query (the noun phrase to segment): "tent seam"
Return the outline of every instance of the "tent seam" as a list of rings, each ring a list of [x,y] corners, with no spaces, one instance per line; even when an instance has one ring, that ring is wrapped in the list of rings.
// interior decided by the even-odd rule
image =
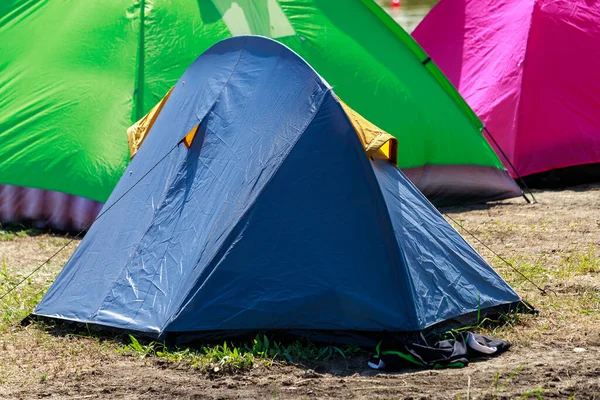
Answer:
[[[139,247],[153,225],[151,222],[145,232],[140,238],[133,252],[129,255],[127,263],[126,262],[121,271],[107,290],[105,295],[102,297],[102,301],[100,301],[97,309],[91,318],[95,318],[98,314],[103,304],[114,286],[120,278]],[[229,83],[235,71],[236,70],[243,55],[245,47],[242,47],[238,59],[224,85],[213,103],[203,118],[204,119],[214,108],[225,89]],[[170,187],[165,185],[165,190],[158,206],[152,218],[153,222],[158,212],[162,207]],[[173,176],[170,177],[169,185],[170,185],[173,180]],[[132,321],[128,321],[126,326],[130,325]],[[178,144],[179,144],[183,138],[178,140]],[[243,42],[246,43],[247,39]]]
[[[127,268],[140,246],[141,243],[149,232],[153,225],[152,226],[152,222],[146,229],[144,233],[140,238],[133,251],[129,254],[128,259],[121,270],[107,290],[105,295],[102,296],[102,300],[100,301],[96,310],[90,317],[90,321],[96,318],[101,309],[102,306],[119,279]],[[173,181],[173,176],[169,177],[168,185],[165,185],[165,189],[162,194],[161,199],[152,217],[153,222],[158,212],[162,209],[163,205],[168,193],[168,188]]]
[[[430,75],[440,86],[443,92],[447,94],[464,115],[473,123],[478,130],[482,129],[474,123],[478,120],[481,125],[483,125],[480,119],[462,97],[459,92],[440,69],[435,62],[412,36],[397,24],[385,11],[381,10],[380,6],[374,3],[373,0],[360,0],[380,21],[384,23],[399,40],[411,50],[411,52],[423,67],[428,71]],[[453,87],[455,92],[462,99],[464,104],[472,111],[472,115],[468,115],[463,108],[459,106],[458,102],[447,89],[443,86],[438,78],[427,68],[426,64],[433,64],[438,72],[440,72],[442,78]],[[419,47],[425,57],[421,58],[414,48],[416,46],[411,46],[404,41],[406,40]]]
[[[393,234],[392,243],[394,243],[400,258],[405,267],[409,266],[404,256],[404,252],[397,239],[395,234],[394,225],[389,211],[389,207],[385,197],[378,178],[374,171],[374,163],[367,154],[365,148],[365,156],[369,165],[372,178],[375,182],[381,200],[385,207],[384,213],[385,215],[389,233]],[[343,108],[343,107],[339,100],[333,95],[335,101],[336,101],[343,112],[343,118],[345,118],[351,128],[354,132],[357,139],[362,148],[362,143],[360,143],[359,135],[350,118]],[[417,293],[411,275],[406,273],[413,296],[412,299],[416,298]],[[413,306],[414,315],[412,317],[419,322],[416,304],[413,299],[411,302]],[[398,281],[402,283],[402,278],[401,274],[397,273]],[[401,173],[401,171],[392,163],[393,167]]]
[[[144,52],[145,48],[145,0],[140,0],[140,27],[138,45],[138,52],[136,77],[134,106],[133,115],[133,122],[138,120],[143,117],[144,83],[144,60],[145,56]]]
[[[306,130],[313,122],[317,115],[320,108],[328,94],[331,95],[332,91],[331,87],[329,85],[325,85],[325,90],[319,101],[315,111],[309,121],[305,124],[301,130],[302,133],[298,135],[294,143],[290,147],[283,158],[283,160],[274,171],[262,188],[259,193],[257,193],[252,202],[252,203],[237,220],[230,230],[220,246],[216,250],[211,258],[206,263],[206,265],[210,265],[215,259],[226,243],[226,240],[233,231],[248,214],[254,207],[260,197],[269,186],[278,172],[285,163],[285,161],[296,146],[301,137],[303,136]],[[176,319],[184,308],[184,305],[190,301],[200,289],[199,287],[190,298],[189,294],[181,301],[169,319],[161,328],[160,333],[162,334],[166,329],[168,325]],[[191,289],[195,288],[200,278],[200,275],[191,286]],[[213,273],[215,269],[212,270],[204,280],[208,280]],[[194,264],[194,269],[198,266],[199,260]],[[326,83],[322,80],[321,78],[321,83]]]
[[[411,301],[414,320],[417,321],[418,325],[422,324],[418,315],[417,304],[414,299],[418,298],[418,294],[412,277],[409,271],[408,263],[406,259],[405,252],[395,232],[394,225],[392,220],[388,203],[382,189],[381,184],[374,171],[376,164],[375,164],[369,160],[371,169],[378,188],[378,192],[385,206],[385,210],[384,211],[387,218],[388,226],[392,234],[392,240],[398,250],[399,255],[404,266],[407,272],[406,274],[412,294]],[[403,174],[399,168],[398,173]],[[423,196],[428,203],[430,201]],[[416,331],[420,331],[424,329],[419,329]],[[399,234],[403,236],[403,232]],[[405,177],[409,183],[408,178]],[[434,209],[436,208],[432,205]]]

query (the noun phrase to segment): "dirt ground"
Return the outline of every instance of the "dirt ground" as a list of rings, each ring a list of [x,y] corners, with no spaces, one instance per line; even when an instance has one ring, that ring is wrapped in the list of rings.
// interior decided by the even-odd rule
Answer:
[[[318,364],[298,366],[277,363],[268,367],[260,365],[246,372],[212,376],[191,368],[184,363],[170,362],[155,357],[141,358],[121,353],[122,344],[87,336],[53,335],[34,325],[23,327],[13,324],[0,329],[0,398],[11,399],[49,398],[54,399],[166,399],[177,398],[220,399],[260,398],[281,399],[332,398],[466,399],[600,399],[600,185],[575,187],[569,190],[535,192],[539,204],[529,205],[519,198],[476,207],[447,209],[448,215],[461,225],[456,227],[520,294],[540,310],[538,316],[524,316],[514,323],[500,327],[483,329],[485,333],[509,340],[513,345],[510,351],[489,361],[472,363],[464,369],[383,373],[368,369],[366,355],[360,354],[351,358],[347,367],[343,358]],[[65,238],[43,235],[0,241],[0,256],[9,268],[30,270],[67,242]],[[461,226],[473,233],[495,251],[516,265],[525,275],[548,292],[544,295],[465,232]],[[71,245],[49,266],[34,279],[50,281],[73,250],[76,243]]]

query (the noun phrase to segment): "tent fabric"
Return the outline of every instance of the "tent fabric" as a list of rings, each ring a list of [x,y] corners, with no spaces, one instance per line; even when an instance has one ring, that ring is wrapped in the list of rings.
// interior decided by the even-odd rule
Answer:
[[[145,137],[154,123],[164,104],[170,95],[172,90],[172,87],[163,98],[143,117],[130,127],[127,130],[127,135],[130,154],[131,159],[139,149]]]
[[[600,65],[600,2],[579,0],[441,0],[414,31],[413,36],[458,89],[468,103],[484,122],[520,175],[524,176],[572,166],[600,163],[600,80],[596,78]]]
[[[514,197],[519,191],[515,191],[515,182],[511,179],[507,179],[507,172],[491,167],[474,167],[466,165],[427,165],[422,167],[402,169],[403,173],[437,206],[450,206],[458,204],[468,204],[474,201],[474,192],[480,201],[489,201]]]
[[[461,165],[474,170],[493,171],[485,183],[500,189],[490,192],[471,191],[472,180],[468,174],[457,178],[458,184],[448,185],[442,192],[448,201],[458,194],[462,202],[469,193],[471,202],[521,195],[519,190],[505,173],[501,163],[480,132],[481,123],[454,89],[417,44],[373,0],[347,0],[341,8],[338,3],[326,0],[155,0],[73,1],[9,0],[0,4],[0,52],[3,56],[0,82],[0,183],[61,192],[101,202],[106,201],[130,160],[126,130],[155,106],[197,56],[219,40],[241,34],[259,34],[278,40],[297,52],[336,88],[337,94],[362,116],[398,139],[398,163],[401,168],[420,168],[427,166]]]
[[[385,132],[368,121],[340,100],[338,99],[344,111],[351,122],[363,146],[368,157],[373,157],[386,160],[397,166],[397,139]],[[131,159],[136,154],[151,128],[172,90],[146,115],[129,128],[127,132]],[[186,135],[185,143],[189,147],[193,139],[192,133]]]
[[[192,333],[199,337],[215,332],[245,332],[255,330],[354,332],[374,333],[419,331],[480,310],[483,316],[521,299],[468,244],[391,162],[367,157],[352,124],[329,86],[312,68],[287,47],[265,37],[243,36],[221,41],[201,55],[178,81],[143,143],[105,205],[105,212],[94,224],[33,313],[34,315],[128,330],[156,337]],[[196,128],[195,136],[189,148],[182,143],[185,136]]]
[[[104,204],[95,201],[58,192],[8,185],[0,185],[0,220],[4,224],[20,224],[25,223],[30,224],[35,228],[44,229],[48,228],[65,232],[78,232],[89,229]]]
[[[342,101],[338,99],[344,111],[351,122],[366,152],[367,156],[387,160],[397,166],[397,156],[398,140],[391,135],[374,125],[359,114]]]

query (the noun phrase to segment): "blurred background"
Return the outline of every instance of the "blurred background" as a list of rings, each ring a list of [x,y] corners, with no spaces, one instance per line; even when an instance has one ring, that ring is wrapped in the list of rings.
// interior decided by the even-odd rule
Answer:
[[[428,12],[440,0],[376,0],[378,4],[384,8],[404,29],[411,33]]]

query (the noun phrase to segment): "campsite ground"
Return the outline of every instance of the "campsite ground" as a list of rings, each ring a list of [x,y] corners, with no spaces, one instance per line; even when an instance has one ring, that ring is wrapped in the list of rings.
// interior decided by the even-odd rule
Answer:
[[[261,359],[259,353],[232,356],[237,362],[230,365],[246,369],[232,373],[225,368],[215,372],[223,349],[213,349],[210,355],[198,355],[133,345],[127,340],[116,340],[57,330],[35,324],[23,327],[18,322],[36,303],[76,246],[77,240],[12,295],[0,302],[0,398],[114,398],[118,399],[181,398],[227,399],[232,398],[310,398],[511,399],[515,398],[600,399],[600,185],[575,187],[569,190],[537,192],[538,204],[528,205],[520,198],[484,206],[446,210],[450,216],[506,258],[516,263],[526,276],[548,291],[547,296],[541,293],[477,242],[457,228],[496,268],[515,289],[542,312],[537,316],[521,316],[500,327],[482,328],[483,332],[512,341],[514,347],[507,353],[490,361],[473,363],[464,369],[379,373],[366,368],[368,353],[343,350],[348,360],[329,348],[326,357],[309,357],[300,365]],[[0,231],[0,284],[3,291],[53,253],[69,242],[69,238],[24,231]],[[299,354],[316,350],[298,349]]]

